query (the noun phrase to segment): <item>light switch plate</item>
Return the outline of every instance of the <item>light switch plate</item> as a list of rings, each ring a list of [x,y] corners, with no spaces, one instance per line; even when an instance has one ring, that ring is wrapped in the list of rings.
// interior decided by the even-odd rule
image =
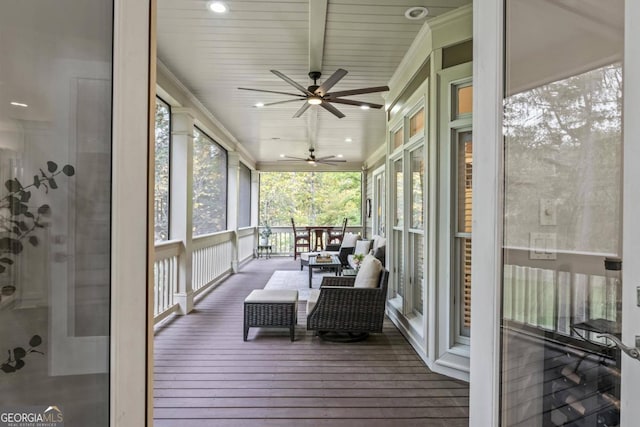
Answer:
[[[556,260],[556,241],[557,233],[548,233],[532,232],[530,235],[530,259],[547,260]]]

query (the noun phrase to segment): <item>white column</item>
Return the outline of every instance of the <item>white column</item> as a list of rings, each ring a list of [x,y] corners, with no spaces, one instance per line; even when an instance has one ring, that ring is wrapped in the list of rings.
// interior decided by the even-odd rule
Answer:
[[[254,243],[253,247],[256,248],[257,246],[257,242],[259,238],[258,234],[259,218],[259,179],[260,173],[255,170],[251,170],[251,226],[254,227],[254,235],[253,239]]]
[[[178,289],[175,297],[180,306],[180,314],[188,314],[193,308],[192,270],[193,200],[193,156],[194,116],[192,111],[187,108],[172,108],[172,133],[170,195],[170,240],[182,240],[183,248],[180,255],[179,262]]]
[[[232,264],[231,266],[234,273],[238,273],[239,236],[238,238],[239,210],[239,179],[240,167],[239,154],[236,152],[228,152],[228,169],[227,192],[227,229],[233,231],[233,236],[232,241],[233,247]]]
[[[251,219],[250,225],[253,227],[258,227],[259,223],[259,172],[255,170],[251,170]]]

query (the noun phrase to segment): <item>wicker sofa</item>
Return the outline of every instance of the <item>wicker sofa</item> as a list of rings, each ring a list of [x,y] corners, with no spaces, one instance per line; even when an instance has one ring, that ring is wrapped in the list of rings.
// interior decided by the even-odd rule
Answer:
[[[307,329],[316,331],[317,335],[324,339],[347,342],[357,341],[367,338],[370,333],[381,333],[384,321],[389,271],[383,268],[379,275],[378,286],[374,288],[354,288],[355,277],[327,276],[323,278],[321,288],[315,291],[307,303]]]

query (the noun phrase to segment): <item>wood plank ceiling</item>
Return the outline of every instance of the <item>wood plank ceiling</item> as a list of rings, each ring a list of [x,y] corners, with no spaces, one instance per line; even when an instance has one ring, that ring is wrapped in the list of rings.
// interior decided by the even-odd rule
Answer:
[[[342,105],[338,107],[347,117],[339,119],[322,108],[313,106],[299,118],[291,118],[303,101],[258,108],[253,105],[292,99],[288,96],[237,90],[244,87],[296,93],[295,89],[269,71],[275,68],[304,86],[312,85],[307,73],[320,66],[321,82],[340,67],[350,72],[332,90],[336,91],[386,85],[425,21],[471,2],[463,0],[225,0],[230,10],[224,14],[215,14],[206,9],[206,0],[158,0],[158,58],[241,143],[260,165],[266,166],[280,158],[280,154],[306,158],[308,147],[315,146],[317,156],[343,155],[350,168],[357,168],[385,140],[385,110],[362,110],[357,107]],[[429,11],[428,18],[420,20],[408,20],[404,15],[407,8],[424,5]],[[383,92],[348,98],[384,104]],[[293,163],[274,163],[289,168]]]

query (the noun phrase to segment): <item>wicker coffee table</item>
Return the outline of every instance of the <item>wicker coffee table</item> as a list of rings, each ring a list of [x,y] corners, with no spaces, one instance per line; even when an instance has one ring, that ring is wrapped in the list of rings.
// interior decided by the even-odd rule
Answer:
[[[297,323],[297,314],[298,290],[260,289],[251,291],[244,301],[244,341],[247,341],[248,331],[250,327],[288,327],[290,330],[290,336],[292,342],[295,338],[295,326]]]

